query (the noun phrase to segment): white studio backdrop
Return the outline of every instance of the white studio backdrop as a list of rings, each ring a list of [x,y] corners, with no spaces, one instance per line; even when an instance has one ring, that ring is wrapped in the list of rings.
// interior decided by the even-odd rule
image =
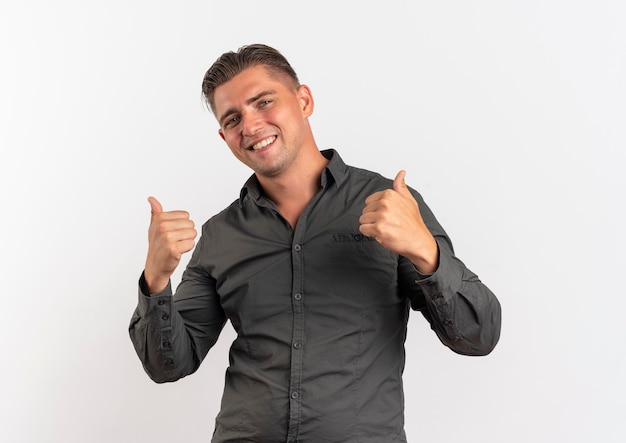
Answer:
[[[407,183],[420,191],[454,241],[457,253],[498,296],[504,308],[501,342],[491,355],[479,358],[461,357],[443,347],[419,314],[411,316],[406,369],[406,429],[410,442],[626,442],[624,295],[624,163],[626,104],[626,8],[622,1],[322,1],[308,2],[116,1],[1,1],[0,8],[0,190],[2,250],[0,270],[3,284],[0,440],[4,442],[208,442],[218,410],[232,329],[228,327],[197,373],[173,384],[155,385],[144,373],[128,338],[127,326],[136,302],[136,285],[145,258],[150,194],[158,197],[166,209],[187,209],[198,225],[233,201],[250,172],[236,161],[217,134],[217,124],[201,102],[200,85],[205,70],[219,54],[256,41],[273,45],[284,53],[317,99],[312,122],[319,146],[337,148],[346,162],[391,176],[407,168]]]

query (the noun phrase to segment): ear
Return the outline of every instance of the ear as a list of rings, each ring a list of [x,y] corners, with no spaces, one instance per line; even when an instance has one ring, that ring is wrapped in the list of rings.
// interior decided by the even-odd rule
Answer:
[[[225,141],[225,137],[223,132],[222,129],[219,129],[218,132],[221,138]]]
[[[306,85],[300,85],[297,91],[297,95],[300,102],[302,111],[305,116],[308,117],[313,113],[314,107],[314,100],[310,88]]]

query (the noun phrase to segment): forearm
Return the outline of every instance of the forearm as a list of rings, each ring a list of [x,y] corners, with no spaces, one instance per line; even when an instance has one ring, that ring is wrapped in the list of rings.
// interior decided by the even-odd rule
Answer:
[[[501,308],[498,300],[489,288],[482,283],[476,275],[472,272],[446,248],[442,247],[439,260],[439,267],[433,274],[419,281],[425,300],[422,312],[429,321],[432,328],[444,344],[457,353],[469,355],[485,355],[491,352],[497,344],[500,335],[501,319]]]
[[[138,305],[132,317],[129,329],[130,336],[138,356],[142,362],[144,369],[155,382],[160,383],[177,380],[196,371],[207,352],[214,344],[224,324],[223,314],[221,308],[213,309],[207,305],[211,298],[200,295],[190,296],[183,286],[176,295],[178,300],[175,304],[169,283],[161,293],[150,295],[145,293],[146,289],[145,281],[142,276],[140,283]],[[187,317],[193,317],[195,312],[205,312],[207,321],[197,325]]]
[[[177,380],[194,371],[199,363],[195,363],[188,338],[184,332],[173,330],[183,322],[175,322],[172,317],[178,314],[172,310],[173,306],[170,284],[163,292],[151,295],[144,292],[145,282],[142,275],[140,281],[138,299],[138,306],[133,314],[129,328],[129,333],[137,354],[150,378],[159,383]],[[174,344],[172,337],[178,337]]]
[[[443,343],[457,353],[472,355],[485,355],[493,350],[500,336],[501,312],[500,304],[494,294],[455,255],[451,240],[436,219],[434,215],[419,193],[413,191],[413,195],[418,203],[424,222],[437,245],[437,264],[428,275],[421,275],[418,270],[425,274],[424,269],[417,266],[415,257],[407,257],[399,264],[401,290],[406,292],[411,301],[413,309],[420,310]]]

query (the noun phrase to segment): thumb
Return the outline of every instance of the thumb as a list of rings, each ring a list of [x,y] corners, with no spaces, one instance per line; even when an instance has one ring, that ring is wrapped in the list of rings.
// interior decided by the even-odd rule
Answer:
[[[153,197],[148,197],[148,202],[150,203],[151,209],[152,214],[162,213],[163,211],[162,205],[160,203],[157,199]]]
[[[405,181],[406,171],[404,170],[400,170],[396,176],[393,182],[393,189],[397,192],[403,195],[410,194],[410,190],[409,192],[407,185],[406,187]]]

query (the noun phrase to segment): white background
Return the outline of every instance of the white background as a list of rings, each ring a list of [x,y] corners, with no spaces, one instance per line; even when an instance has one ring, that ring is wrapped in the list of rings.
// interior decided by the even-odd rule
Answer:
[[[250,172],[237,162],[217,134],[215,119],[202,105],[200,87],[205,70],[221,53],[255,41],[273,45],[284,53],[317,99],[312,123],[320,148],[336,147],[347,163],[393,176],[400,168],[408,169],[407,183],[420,191],[454,241],[458,256],[498,295],[503,307],[502,341],[489,357],[460,357],[442,346],[420,315],[411,316],[406,372],[406,431],[411,442],[626,442],[626,368],[624,320],[624,190],[626,99],[626,8],[621,0],[431,1],[117,1],[1,1],[0,6],[0,217],[2,297],[0,327],[0,441],[9,442],[208,442],[217,413],[232,332],[229,327],[196,374],[173,384],[155,385],[144,373],[128,337],[127,326],[136,302],[136,284],[145,259],[150,194],[158,197],[166,209],[187,209],[198,225],[233,201]]]

